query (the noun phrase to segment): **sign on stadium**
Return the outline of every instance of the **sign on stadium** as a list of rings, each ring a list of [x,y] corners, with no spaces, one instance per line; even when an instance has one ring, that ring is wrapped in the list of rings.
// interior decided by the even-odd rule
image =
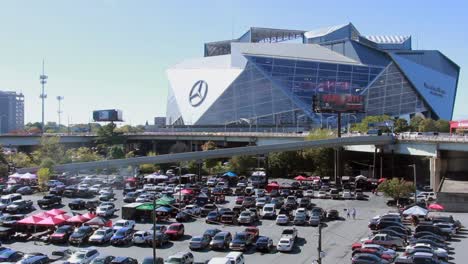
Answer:
[[[313,111],[321,113],[357,113],[365,111],[365,97],[360,95],[344,94],[319,94],[314,96],[313,105]]]

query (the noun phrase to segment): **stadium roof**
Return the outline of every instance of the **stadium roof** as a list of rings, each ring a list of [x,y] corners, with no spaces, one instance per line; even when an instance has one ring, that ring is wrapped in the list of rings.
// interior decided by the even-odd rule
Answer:
[[[326,27],[309,31],[305,32],[304,35],[307,38],[314,38],[324,36],[330,33],[347,26],[348,24],[340,24],[342,25],[338,25]]]
[[[334,63],[362,65],[361,63],[357,61],[342,55],[329,49],[316,44],[312,44],[288,43],[234,43],[232,44],[238,46],[241,53],[245,55],[256,56],[279,57],[300,59]]]
[[[386,35],[384,36],[365,36],[365,38],[376,43],[381,44],[401,44],[408,40],[411,36],[407,35],[407,36],[396,35],[392,35],[390,36]]]

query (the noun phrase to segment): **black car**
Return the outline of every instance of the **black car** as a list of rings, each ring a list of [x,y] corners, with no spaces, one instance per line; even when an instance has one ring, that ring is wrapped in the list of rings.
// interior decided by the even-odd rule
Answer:
[[[207,216],[210,212],[217,210],[217,206],[214,204],[208,204],[204,205],[201,209],[201,216],[203,217]]]
[[[257,251],[262,252],[270,252],[274,247],[272,239],[268,237],[264,236],[260,236],[257,240],[255,244],[255,247]]]
[[[431,232],[432,233],[445,238],[445,239],[449,239],[451,237],[451,233],[449,232],[445,232],[440,228],[436,226],[430,225],[418,225],[415,230],[416,233],[423,231]]]
[[[136,198],[138,198],[139,194],[135,192],[128,192],[127,194],[126,192],[124,199],[122,200],[126,203],[131,203],[135,202]]]
[[[156,257],[156,261],[154,261],[153,257],[146,257],[142,260],[144,261],[140,264],[164,264],[164,259],[160,257]]]
[[[178,212],[175,218],[177,222],[186,222],[190,220],[191,218],[190,214],[188,213],[190,212],[188,212],[184,210],[185,211]]]
[[[86,208],[86,202],[84,200],[80,199],[74,199],[76,200],[72,200],[68,205],[71,210],[82,210]]]
[[[111,262],[111,264],[138,264],[138,261],[136,259],[129,257],[115,257]]]
[[[57,206],[61,204],[62,203],[62,199],[61,197],[57,195],[49,194],[50,195],[45,195],[42,199],[38,200],[37,203],[40,208],[47,208],[53,206]]]
[[[0,216],[0,225],[4,227],[11,227],[15,225],[17,221],[21,220],[21,219],[25,218],[25,215],[23,214],[17,214],[13,215],[7,214],[2,214],[4,215]]]
[[[332,209],[330,210],[329,210],[327,214],[327,218],[330,220],[335,220],[339,219],[339,214],[338,210]]]
[[[101,202],[97,200],[87,200],[85,204],[85,208],[88,210],[93,210],[95,211],[98,206],[99,206]]]
[[[93,231],[92,227],[88,226],[81,226],[72,233],[69,238],[69,243],[74,245],[78,245],[87,242],[89,238],[93,233]]]

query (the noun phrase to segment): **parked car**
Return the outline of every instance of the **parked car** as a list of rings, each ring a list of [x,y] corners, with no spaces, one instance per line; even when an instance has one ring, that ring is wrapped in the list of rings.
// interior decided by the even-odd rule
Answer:
[[[260,236],[257,240],[255,244],[255,247],[257,251],[262,252],[271,252],[274,247],[273,242],[274,241],[270,238],[265,236]]]
[[[47,207],[57,206],[61,205],[62,201],[62,199],[61,197],[57,195],[49,194],[50,195],[45,195],[43,198],[38,200],[37,203],[40,208],[49,208]]]
[[[168,257],[164,262],[166,264],[193,264],[194,262],[194,257],[192,253],[190,252],[180,252],[176,254]]]
[[[129,257],[115,257],[111,262],[111,264],[138,264],[138,261],[136,259]]]
[[[265,205],[262,210],[262,218],[265,219],[276,219],[276,212],[275,205],[270,203]]]
[[[239,216],[237,219],[237,222],[240,224],[252,224],[254,221],[253,217],[252,212],[248,211],[243,211]]]
[[[391,263],[387,261],[374,254],[369,254],[363,253],[361,254],[357,254],[352,257],[352,264],[362,264],[366,263],[381,264],[387,264]]]
[[[210,239],[214,237],[217,233],[221,232],[221,230],[216,228],[212,228],[205,230],[205,232],[203,234],[203,236],[208,236]]]
[[[115,212],[115,208],[111,205],[101,205],[96,208],[96,215],[104,217],[108,217],[108,218],[113,216]]]
[[[93,264],[110,264],[111,262],[115,257],[110,255],[101,255],[93,259],[94,260],[90,263]]]
[[[23,187],[22,187],[17,190],[16,189],[16,193],[18,193],[22,195],[30,195],[34,193],[34,190],[29,186],[25,186]]]
[[[134,233],[133,236],[132,240],[133,244],[138,245],[145,245],[149,244],[149,241],[151,241],[153,237],[153,233],[149,231],[145,231],[141,230]]]
[[[239,232],[237,233],[236,233],[229,246],[230,250],[241,251],[246,251],[251,244],[253,243],[252,238],[250,234],[246,232]]]
[[[67,241],[74,230],[74,227],[70,225],[64,225],[57,228],[54,233],[49,236],[49,241],[52,243],[63,243]]]
[[[293,248],[294,244],[294,240],[285,238],[280,238],[277,245],[277,250],[280,252],[291,252]]]
[[[201,209],[200,215],[203,217],[206,217],[210,212],[217,211],[218,208],[217,207],[215,204],[205,204]]]
[[[288,216],[284,214],[279,214],[276,219],[276,224],[279,225],[285,225],[289,224],[289,220],[290,221]]]
[[[93,260],[99,256],[99,252],[95,249],[80,249],[71,255],[66,261],[66,263],[75,264],[88,264],[92,262]]]
[[[114,231],[110,228],[104,227],[106,228],[100,228],[95,231],[94,232],[89,238],[88,241],[93,244],[104,244],[109,242],[114,234]]]
[[[136,222],[132,220],[117,220],[113,225],[112,229],[115,231],[117,231],[122,228],[134,229]]]
[[[18,251],[11,249],[4,249],[0,254],[0,262],[4,263],[9,262],[15,262],[21,259],[23,255]]]
[[[175,240],[180,239],[184,236],[185,230],[184,225],[180,223],[174,223],[170,225],[169,226],[165,233],[167,234],[170,239]]]
[[[75,229],[73,233],[70,235],[69,239],[69,243],[74,245],[78,245],[87,242],[89,238],[93,233],[93,231],[92,227],[88,226],[82,226],[80,227]]]
[[[133,236],[133,229],[129,227],[122,227],[115,231],[115,232],[111,238],[110,241],[112,245],[117,246],[125,245],[129,244],[132,240]]]
[[[212,211],[208,213],[206,217],[205,221],[207,224],[212,223],[216,223],[220,221],[221,216],[218,211]]]
[[[210,242],[211,242],[211,238],[210,237],[205,235],[206,236],[194,236],[189,243],[189,248],[192,250],[200,250],[205,248],[208,247]]]
[[[72,210],[81,210],[85,209],[85,206],[86,202],[84,200],[80,199],[74,199],[76,200],[72,200],[68,205],[68,207]]]
[[[29,211],[31,210],[33,206],[33,202],[30,200],[18,200],[11,203],[11,204],[6,207],[5,211],[11,214],[15,214],[16,213]]]
[[[210,243],[210,248],[214,250],[224,250],[229,248],[229,245],[232,240],[232,236],[230,232],[224,231],[216,234],[212,239]]]

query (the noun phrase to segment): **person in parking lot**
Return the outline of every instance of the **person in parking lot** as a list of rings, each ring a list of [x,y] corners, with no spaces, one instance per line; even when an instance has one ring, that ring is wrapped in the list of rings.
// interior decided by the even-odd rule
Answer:
[[[357,218],[356,217],[356,209],[354,208],[352,208],[352,213],[351,211],[353,219]]]

